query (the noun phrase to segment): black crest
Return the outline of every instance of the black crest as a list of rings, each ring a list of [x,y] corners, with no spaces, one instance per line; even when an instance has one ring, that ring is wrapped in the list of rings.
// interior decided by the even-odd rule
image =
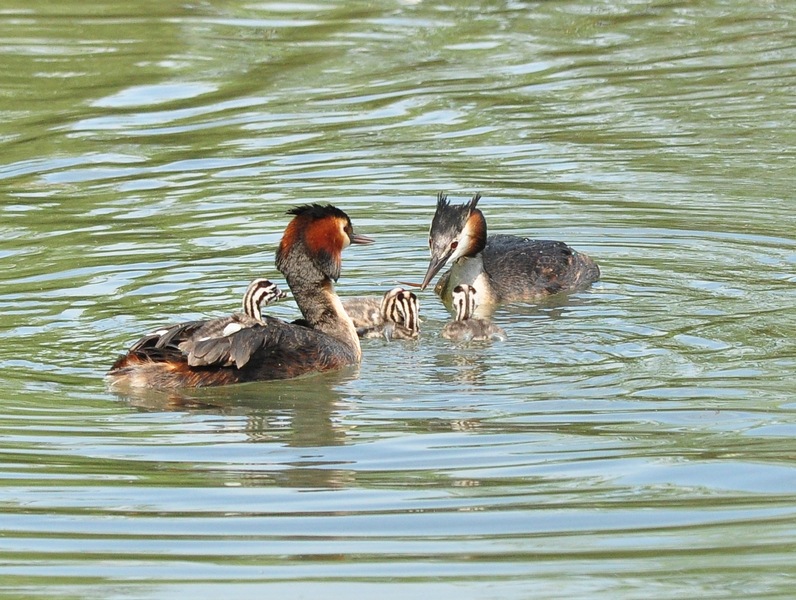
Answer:
[[[454,235],[463,230],[466,222],[472,211],[476,209],[477,204],[481,197],[481,193],[476,193],[470,201],[460,205],[453,205],[449,202],[446,194],[439,192],[437,198],[437,205],[435,213],[432,220],[431,229],[432,237],[435,233],[444,232],[455,232]]]
[[[296,216],[305,216],[311,219],[319,219],[327,217],[337,217],[345,220],[349,220],[348,216],[345,212],[330,204],[323,205],[315,203],[297,206],[288,210],[285,214]]]

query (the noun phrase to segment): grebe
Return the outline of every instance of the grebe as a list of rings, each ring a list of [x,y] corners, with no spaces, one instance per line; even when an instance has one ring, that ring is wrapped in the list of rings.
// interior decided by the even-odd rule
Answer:
[[[469,285],[463,284],[456,286],[452,293],[452,302],[455,309],[455,320],[446,324],[441,333],[443,338],[460,341],[486,341],[490,340],[503,341],[507,339],[506,332],[498,326],[485,319],[473,318],[477,305],[475,288]]]
[[[244,295],[242,305],[244,314],[257,321],[262,322],[262,317],[261,306],[268,305],[287,296],[287,293],[281,290],[278,286],[267,279],[263,278],[257,278],[250,283]]]
[[[481,197],[478,193],[468,202],[462,205],[451,205],[440,191],[429,234],[430,262],[420,289],[425,289],[445,264],[452,263],[451,267],[441,278],[434,290],[446,303],[450,303],[453,290],[458,284],[469,284],[480,290],[480,306],[489,306],[506,302],[534,300],[561,292],[569,292],[584,288],[599,278],[600,272],[595,262],[585,254],[577,252],[560,241],[536,240],[510,235],[494,235],[487,238],[487,228],[483,213],[476,206]]]
[[[172,326],[144,337],[114,363],[107,375],[112,386],[171,388],[219,385],[258,380],[287,379],[314,372],[327,371],[358,363],[361,359],[361,349],[354,325],[344,310],[333,285],[341,273],[341,251],[350,244],[370,244],[374,240],[354,233],[350,219],[343,211],[331,205],[312,204],[298,207],[287,211],[293,218],[286,228],[276,254],[276,267],[284,276],[303,317],[304,325],[288,323],[272,317],[261,316],[261,322],[228,329],[226,335],[208,337],[200,334],[203,327],[212,321],[193,321]]]
[[[205,361],[209,360],[208,352],[221,352],[225,346],[224,342],[219,343],[219,338],[223,338],[243,329],[264,324],[261,310],[261,306],[270,304],[285,297],[286,293],[268,279],[259,278],[252,281],[244,294],[242,303],[243,313],[234,313],[230,316],[206,321],[186,339],[178,344],[179,349],[189,355],[202,356]],[[169,343],[168,335],[178,333],[180,325],[158,330],[140,340],[131,348],[130,352],[146,346],[151,343],[160,344]]]
[[[398,339],[413,339],[419,336],[419,303],[416,295],[400,287],[395,287],[384,294],[381,299],[368,297],[342,298],[343,307],[351,318],[361,338],[373,338],[384,337],[389,340]]]

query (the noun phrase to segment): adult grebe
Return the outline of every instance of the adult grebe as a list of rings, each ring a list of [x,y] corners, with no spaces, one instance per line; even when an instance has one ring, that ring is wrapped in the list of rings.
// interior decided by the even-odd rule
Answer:
[[[363,338],[373,338],[384,337],[389,340],[398,339],[413,339],[418,337],[419,331],[419,303],[416,295],[400,287],[395,287],[384,294],[381,299],[368,297],[342,298],[343,307],[351,318],[357,330],[358,335]]]
[[[141,339],[111,367],[108,376],[112,386],[171,388],[219,385],[258,380],[288,379],[309,373],[332,370],[361,361],[361,350],[355,328],[342,306],[333,285],[341,273],[341,251],[350,244],[370,244],[372,239],[354,233],[349,216],[332,205],[311,204],[298,207],[287,212],[294,216],[286,228],[276,254],[276,267],[285,277],[295,300],[304,317],[304,326],[265,316],[259,324],[246,325],[219,337],[196,336],[209,321],[194,321],[171,326]]]
[[[446,303],[450,303],[453,290],[459,284],[472,285],[479,290],[481,307],[507,302],[534,300],[561,292],[570,292],[583,288],[600,278],[599,268],[589,256],[577,252],[560,241],[536,240],[510,235],[494,235],[487,238],[487,228],[483,213],[476,206],[481,197],[478,193],[468,202],[462,205],[451,205],[443,193],[439,193],[436,210],[430,227],[429,242],[431,258],[421,289],[425,288],[446,263],[452,263],[450,268],[441,278],[434,290]]]
[[[507,337],[506,332],[498,326],[485,319],[473,318],[477,305],[475,288],[469,285],[462,284],[455,287],[452,293],[452,302],[455,309],[455,320],[447,323],[441,332],[441,336],[447,339],[462,341],[485,341],[490,340],[505,341]]]

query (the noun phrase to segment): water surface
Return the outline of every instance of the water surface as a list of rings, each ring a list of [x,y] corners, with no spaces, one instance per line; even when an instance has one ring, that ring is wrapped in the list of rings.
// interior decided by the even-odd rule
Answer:
[[[12,597],[185,598],[217,594],[403,598],[423,594],[481,598],[789,598],[796,584],[795,307],[796,227],[792,218],[796,19],[789,2],[618,2],[491,2],[157,3],[7,3],[0,13],[0,282],[0,589]],[[347,249],[338,291],[343,295],[380,294],[400,280],[418,281],[426,270],[426,234],[439,189],[462,201],[478,190],[491,231],[563,240],[599,261],[604,278],[589,290],[545,303],[502,307],[492,318],[510,335],[506,343],[455,345],[437,336],[449,315],[431,292],[421,294],[422,338],[408,344],[366,340],[361,367],[303,380],[177,393],[111,394],[102,377],[118,353],[149,328],[176,320],[221,315],[235,309],[248,281],[259,275],[279,280],[272,257],[292,205],[331,201],[349,213],[357,230],[377,238],[377,245]],[[286,319],[297,315],[290,300],[270,310]]]

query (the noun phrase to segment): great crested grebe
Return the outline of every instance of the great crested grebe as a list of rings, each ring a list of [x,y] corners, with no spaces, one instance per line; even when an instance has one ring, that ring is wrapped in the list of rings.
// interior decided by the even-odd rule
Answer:
[[[536,240],[510,235],[493,235],[487,238],[487,225],[483,214],[476,206],[481,197],[478,193],[467,203],[460,205],[451,205],[443,193],[439,193],[436,210],[430,227],[429,244],[431,259],[420,289],[425,289],[437,273],[448,263],[452,263],[450,268],[441,278],[434,290],[446,303],[450,303],[453,290],[459,284],[472,285],[479,290],[481,307],[508,302],[535,300],[561,292],[569,292],[584,288],[599,278],[600,271],[596,263],[586,254],[580,253],[560,241]]]
[[[354,233],[350,219],[343,211],[331,205],[310,204],[288,210],[293,217],[286,228],[276,254],[276,267],[283,275],[304,318],[302,324],[289,323],[264,315],[259,323],[229,329],[227,335],[201,335],[202,328],[213,321],[194,321],[171,326],[144,337],[114,363],[107,375],[112,386],[170,388],[220,385],[259,380],[287,379],[310,373],[338,369],[361,361],[361,349],[354,325],[344,310],[333,286],[341,272],[341,251],[350,244],[370,244],[374,240]]]
[[[270,304],[287,296],[287,293],[281,290],[278,286],[267,279],[263,278],[257,278],[251,282],[244,293],[242,305],[244,314],[262,323],[262,316],[261,307]]]
[[[351,318],[357,330],[358,335],[363,338],[373,338],[384,337],[389,340],[396,339],[413,339],[419,336],[419,303],[416,295],[400,287],[395,287],[384,294],[381,299],[368,297],[342,298],[344,308]]]
[[[259,326],[264,324],[261,307],[286,297],[286,293],[268,279],[259,278],[252,281],[244,294],[242,303],[243,313],[234,313],[230,316],[204,321],[202,325],[191,334],[189,338],[179,343],[179,349],[188,355],[201,356],[206,362],[211,358],[208,353],[223,351],[225,344],[218,339],[224,338],[245,328]],[[180,331],[182,324],[158,330],[140,340],[131,348],[130,353],[140,347],[144,347],[153,342],[161,345],[169,342],[168,335],[175,334]]]
[[[473,317],[477,306],[476,291],[474,287],[464,284],[459,284],[452,291],[452,303],[455,310],[455,320],[446,324],[441,333],[443,338],[460,341],[486,341],[490,340],[503,341],[507,339],[506,332],[498,326],[487,320]]]

